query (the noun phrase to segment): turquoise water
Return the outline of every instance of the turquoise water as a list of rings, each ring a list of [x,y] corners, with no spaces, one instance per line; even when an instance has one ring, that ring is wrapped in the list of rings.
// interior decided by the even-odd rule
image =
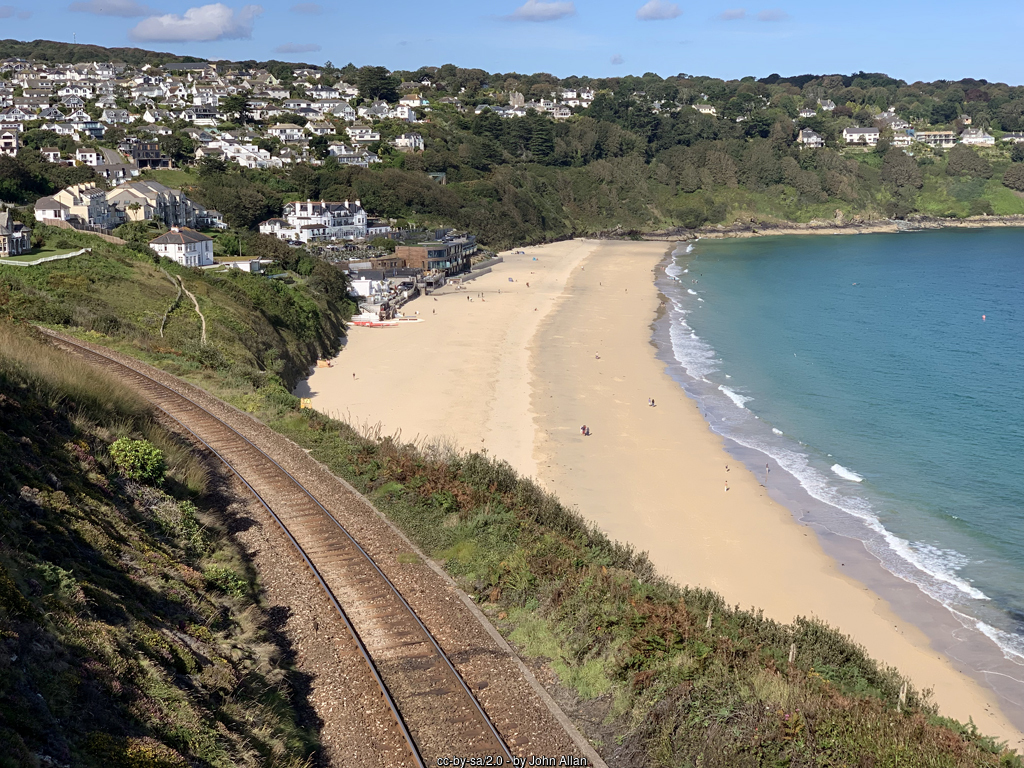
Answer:
[[[947,606],[964,625],[982,630],[1013,660],[1024,662],[1024,265],[1024,230],[995,229],[835,237],[790,237],[696,242],[688,253],[678,252],[661,287],[669,297],[670,350],[685,372],[687,390],[701,403],[713,428],[743,446],[761,451],[773,465],[770,482],[795,481],[822,507],[816,518],[832,531],[861,539],[885,568]]]

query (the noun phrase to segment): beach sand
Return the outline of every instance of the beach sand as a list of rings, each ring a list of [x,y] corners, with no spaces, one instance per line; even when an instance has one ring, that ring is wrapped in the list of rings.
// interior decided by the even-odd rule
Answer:
[[[666,373],[651,342],[651,325],[659,304],[653,271],[667,251],[665,242],[572,241],[524,249],[459,291],[447,286],[439,295],[417,299],[405,308],[406,315],[418,309],[424,322],[391,329],[352,329],[347,346],[330,369],[317,369],[295,394],[313,397],[313,407],[357,424],[379,425],[386,435],[400,430],[403,441],[440,437],[468,449],[486,449],[540,482],[611,535],[647,551],[660,572],[677,582],[715,589],[731,604],[762,608],[766,616],[789,623],[796,615],[817,616],[861,642],[873,656],[900,669],[920,688],[931,688],[943,713],[964,721],[971,717],[981,730],[1021,749],[1024,737],[1000,711],[995,694],[962,673],[933,649],[924,632],[896,617],[883,600],[842,571],[843,567],[824,552],[813,530],[796,522],[789,510],[769,498],[759,480],[729,456],[694,404]],[[591,437],[580,436],[582,423],[591,428]]]

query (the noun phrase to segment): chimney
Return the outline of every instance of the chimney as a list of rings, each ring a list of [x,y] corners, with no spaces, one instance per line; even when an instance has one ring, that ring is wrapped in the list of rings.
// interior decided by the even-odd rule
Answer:
[[[358,198],[355,202],[355,204],[357,207],[361,207],[361,202]]]

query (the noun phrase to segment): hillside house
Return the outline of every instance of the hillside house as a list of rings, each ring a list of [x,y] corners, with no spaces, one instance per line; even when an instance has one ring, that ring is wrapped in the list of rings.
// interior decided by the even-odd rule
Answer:
[[[798,135],[797,140],[802,146],[802,148],[821,148],[825,146],[824,138],[811,129],[802,129]]]
[[[276,124],[267,129],[267,135],[277,138],[283,142],[297,142],[303,140],[304,136],[303,129],[298,125],[291,123],[286,123],[282,124]]]
[[[960,137],[961,143],[976,146],[994,146],[995,142],[994,137],[989,134],[983,129],[970,128],[963,131]]]
[[[101,227],[109,227],[111,223],[110,209],[106,199],[107,192],[92,183],[82,183],[62,189],[51,197],[40,198],[35,205],[35,215],[38,220],[55,219],[69,220],[76,219],[86,224]]]
[[[878,143],[880,136],[880,132],[878,128],[864,128],[855,126],[849,127],[843,129],[843,139],[848,144],[858,144],[870,146],[874,146]]]
[[[307,243],[309,239],[360,239],[366,237],[367,227],[367,215],[359,200],[339,202],[314,201],[308,200],[289,203],[284,207],[284,217],[268,220],[259,225],[260,232],[287,240],[300,240]]]
[[[402,151],[422,151],[425,146],[423,138],[419,133],[404,133],[392,140],[393,146]]]
[[[952,131],[920,131],[915,133],[915,141],[920,142],[932,147],[943,148],[949,148],[954,146],[957,142],[957,135]]]
[[[40,151],[43,156],[48,162],[55,163],[61,163],[61,152],[59,148],[55,147],[43,147]]]
[[[11,126],[5,125],[0,128],[0,155],[4,155],[13,157],[17,155],[19,150],[19,135],[20,131],[17,126]]]
[[[27,253],[31,250],[31,230],[21,223],[13,221],[9,212],[3,211],[0,215],[0,258],[21,255]]]
[[[79,164],[94,167],[101,165],[104,161],[104,155],[98,150],[93,148],[81,147],[76,150],[75,158],[76,164]]]
[[[173,227],[170,231],[151,240],[148,245],[159,255],[163,256],[187,267],[202,267],[214,264],[213,253],[213,242],[211,238],[203,234],[187,228]]]

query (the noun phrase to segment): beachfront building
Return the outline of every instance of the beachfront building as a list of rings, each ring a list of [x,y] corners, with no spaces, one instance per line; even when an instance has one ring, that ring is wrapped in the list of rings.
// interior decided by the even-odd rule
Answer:
[[[874,146],[878,143],[880,136],[880,132],[878,128],[865,128],[853,126],[855,127],[848,127],[843,129],[843,139],[848,144],[860,144],[870,146]]]
[[[163,256],[187,267],[200,267],[213,265],[213,242],[211,238],[188,228],[173,227],[170,231],[151,240],[149,245],[158,255]]]
[[[9,212],[3,210],[0,214],[0,258],[21,255],[29,252],[31,248],[31,230],[21,223],[13,221]]]
[[[306,242],[317,240],[344,239],[348,240],[361,239],[367,236],[368,217],[359,200],[339,202],[313,201],[287,203],[284,210],[284,217],[267,220],[259,225],[260,232],[286,240]]]
[[[400,245],[396,247],[394,257],[403,259],[407,267],[428,272],[443,272],[449,276],[465,272],[470,268],[472,255],[477,252],[476,236],[466,235],[459,237],[449,238],[439,241],[432,241],[410,245]]]

